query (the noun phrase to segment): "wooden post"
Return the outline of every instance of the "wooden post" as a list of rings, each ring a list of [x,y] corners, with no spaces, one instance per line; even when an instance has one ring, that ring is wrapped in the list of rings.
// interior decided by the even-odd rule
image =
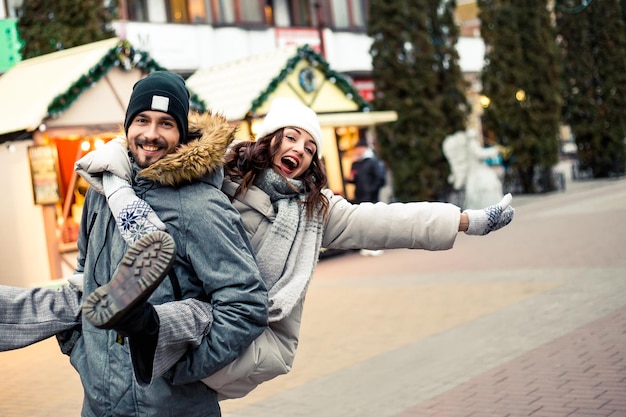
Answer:
[[[314,6],[316,11],[318,34],[320,42],[320,55],[326,60],[325,49],[324,38],[323,33],[324,23],[322,19],[322,15],[321,10],[322,6],[319,0],[314,2]]]
[[[58,228],[57,221],[56,206],[53,204],[48,204],[46,205],[42,205],[45,233],[46,239],[50,272],[50,279],[58,279],[62,278],[62,263],[59,245]]]

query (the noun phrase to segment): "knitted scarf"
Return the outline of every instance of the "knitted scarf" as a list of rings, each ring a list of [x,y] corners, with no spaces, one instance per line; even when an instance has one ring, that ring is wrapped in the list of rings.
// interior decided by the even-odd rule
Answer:
[[[323,229],[322,218],[318,215],[312,219],[306,216],[304,201],[303,186],[301,181],[292,179],[288,180],[299,191],[294,191],[284,178],[271,169],[267,169],[258,176],[254,184],[269,196],[276,213],[276,217],[261,247],[256,254],[260,272],[268,288],[269,310],[269,322],[279,321],[290,314],[295,304],[304,296],[318,260],[321,245]]]

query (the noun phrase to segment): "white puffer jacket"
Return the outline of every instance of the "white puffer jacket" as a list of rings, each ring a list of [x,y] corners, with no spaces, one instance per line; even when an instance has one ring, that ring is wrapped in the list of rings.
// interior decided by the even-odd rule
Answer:
[[[324,193],[329,199],[329,215],[325,226],[322,246],[331,249],[386,249],[407,248],[433,250],[451,249],[457,236],[461,209],[449,203],[363,203],[359,205],[352,204],[342,197],[335,195],[328,189]],[[289,316],[277,322],[271,322],[269,327],[242,356],[228,366],[204,381],[228,399],[243,397],[261,383],[288,372],[292,367],[298,344],[303,305],[305,298],[303,293]],[[234,207],[240,212],[246,232],[256,253],[261,246],[269,232],[276,215],[268,195],[257,187],[250,188],[243,198],[239,196],[233,199],[238,185],[227,177],[221,189],[231,197]]]

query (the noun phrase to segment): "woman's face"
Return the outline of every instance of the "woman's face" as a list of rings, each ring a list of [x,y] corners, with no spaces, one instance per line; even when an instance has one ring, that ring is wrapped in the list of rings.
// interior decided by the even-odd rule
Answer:
[[[288,178],[297,178],[303,175],[310,165],[317,150],[316,142],[308,132],[300,128],[292,127],[287,127],[283,129],[283,136],[279,148],[272,161],[275,168],[280,171]],[[272,140],[273,144],[277,139],[276,135]]]

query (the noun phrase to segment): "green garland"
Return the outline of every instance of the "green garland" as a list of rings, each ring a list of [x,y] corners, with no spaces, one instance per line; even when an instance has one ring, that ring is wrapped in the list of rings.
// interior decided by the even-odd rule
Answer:
[[[306,59],[312,67],[318,67],[328,80],[333,83],[350,99],[354,100],[359,107],[360,111],[367,112],[371,110],[370,105],[358,92],[349,80],[342,74],[330,69],[328,62],[322,56],[316,53],[307,43],[297,49],[296,55],[288,60],[286,65],[275,78],[271,80],[268,86],[257,98],[252,101],[251,109],[248,116],[256,114],[256,110],[263,105],[280,84],[288,75],[292,73],[297,65],[301,60]]]
[[[57,118],[69,108],[84,91],[92,86],[102,78],[109,70],[115,66],[119,67],[126,71],[130,71],[134,68],[140,69],[143,73],[147,73],[155,71],[166,71],[167,69],[161,66],[145,52],[136,49],[126,40],[122,40],[114,47],[109,50],[98,63],[76,81],[63,93],[55,97],[49,105],[47,109],[47,117]],[[195,94],[190,92],[190,107],[199,112],[205,112],[207,107],[204,101]]]

